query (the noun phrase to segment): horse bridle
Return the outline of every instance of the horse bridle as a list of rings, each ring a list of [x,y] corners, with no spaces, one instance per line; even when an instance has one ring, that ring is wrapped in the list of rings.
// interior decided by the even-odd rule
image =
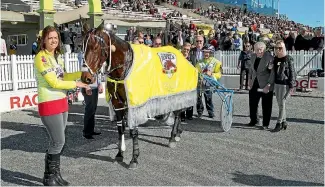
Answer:
[[[95,72],[93,72],[89,65],[87,63],[85,59],[85,55],[88,43],[91,36],[94,36],[96,40],[96,41],[100,43],[101,50],[101,54],[100,63],[102,63],[102,57],[106,58],[105,59],[103,63],[108,60],[106,59],[109,57],[108,66],[107,71],[109,71],[111,67],[111,56],[112,51],[111,46],[112,46],[111,39],[110,35],[108,31],[104,30],[104,33],[108,35],[109,39],[109,44],[107,44],[101,34],[99,36],[95,34],[94,33],[96,29],[93,29],[87,33],[88,37],[86,37],[83,41],[83,65],[81,69],[81,72],[88,72],[93,76],[96,74],[98,74],[100,70],[100,68]],[[109,47],[109,55],[106,49],[108,49]],[[86,42],[85,44],[85,39],[87,39]],[[107,56],[108,54],[109,56]]]

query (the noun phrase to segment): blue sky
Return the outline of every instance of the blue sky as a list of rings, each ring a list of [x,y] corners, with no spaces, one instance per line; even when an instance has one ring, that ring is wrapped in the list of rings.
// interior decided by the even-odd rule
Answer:
[[[324,26],[324,0],[280,0],[280,4],[279,11],[280,9],[280,14],[285,14],[288,16],[289,20],[292,20],[296,22],[309,25],[313,27],[320,26]]]

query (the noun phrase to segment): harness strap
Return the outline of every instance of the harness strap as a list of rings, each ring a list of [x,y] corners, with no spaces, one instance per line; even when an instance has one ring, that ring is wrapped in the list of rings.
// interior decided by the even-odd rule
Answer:
[[[117,88],[117,84],[124,84],[124,80],[117,80],[119,81],[115,80],[111,79],[112,78],[107,77],[107,81],[113,83],[114,83],[114,96],[116,100],[117,98],[116,94]]]

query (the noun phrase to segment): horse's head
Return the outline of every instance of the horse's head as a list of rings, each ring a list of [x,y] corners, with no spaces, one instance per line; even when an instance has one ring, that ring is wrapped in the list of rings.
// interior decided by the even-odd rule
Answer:
[[[111,42],[111,38],[110,33],[109,31],[104,29],[102,24],[98,28],[94,29],[88,29],[88,27],[83,26],[83,45],[84,59],[81,71],[82,71],[81,77],[81,81],[87,84],[92,84],[94,81],[94,75],[99,72],[103,65],[106,60],[111,60],[112,52],[115,52],[116,48]]]

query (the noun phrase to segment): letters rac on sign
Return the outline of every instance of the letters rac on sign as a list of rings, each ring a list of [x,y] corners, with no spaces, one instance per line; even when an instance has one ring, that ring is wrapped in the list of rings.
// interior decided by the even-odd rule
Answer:
[[[11,96],[10,99],[10,109],[22,108],[26,107],[37,106],[37,98],[38,94],[33,94],[35,95],[16,96]]]

